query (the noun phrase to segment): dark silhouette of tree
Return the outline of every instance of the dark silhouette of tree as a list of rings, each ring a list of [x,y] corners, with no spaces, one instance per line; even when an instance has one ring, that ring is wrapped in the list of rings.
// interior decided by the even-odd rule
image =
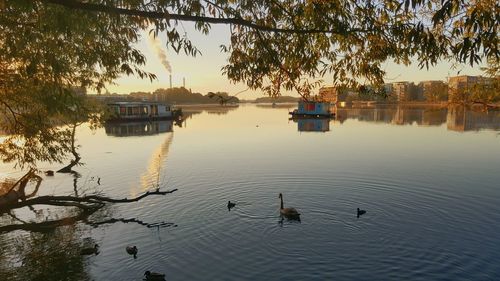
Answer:
[[[228,93],[224,93],[218,92],[217,93],[209,92],[207,95],[208,98],[218,101],[218,103],[222,106],[232,101],[235,102],[239,100],[234,96],[229,96]]]

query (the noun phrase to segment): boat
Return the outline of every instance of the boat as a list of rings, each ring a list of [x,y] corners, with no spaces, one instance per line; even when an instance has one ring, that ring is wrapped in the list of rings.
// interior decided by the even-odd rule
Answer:
[[[298,101],[298,108],[288,114],[292,115],[292,118],[332,118],[336,116],[331,110],[331,104],[328,102],[303,101],[302,101]]]
[[[167,104],[163,104],[158,102],[146,102],[118,102],[108,103],[107,105],[111,112],[111,116],[107,121],[143,121],[166,120],[170,120],[179,118],[182,114],[182,110],[173,108],[173,106]]]

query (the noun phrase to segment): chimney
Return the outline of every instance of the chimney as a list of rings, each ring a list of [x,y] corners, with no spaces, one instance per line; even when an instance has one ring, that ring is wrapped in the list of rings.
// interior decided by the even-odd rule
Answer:
[[[183,77],[183,88],[185,88],[185,77]]]
[[[172,75],[170,74],[169,76],[170,88],[171,90],[172,86]]]

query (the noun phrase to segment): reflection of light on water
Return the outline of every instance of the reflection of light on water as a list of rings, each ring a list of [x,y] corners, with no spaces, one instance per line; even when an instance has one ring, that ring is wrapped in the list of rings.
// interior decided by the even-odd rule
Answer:
[[[173,138],[173,134],[167,134],[164,142],[153,152],[147,169],[141,176],[141,193],[158,187],[157,185],[163,180],[161,174],[162,166],[165,161],[169,151],[169,148]],[[138,190],[132,188],[131,193],[131,197],[137,196]]]

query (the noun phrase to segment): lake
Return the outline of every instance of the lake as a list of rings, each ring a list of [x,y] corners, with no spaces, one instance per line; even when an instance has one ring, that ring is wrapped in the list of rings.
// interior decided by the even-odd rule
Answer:
[[[116,124],[92,131],[83,125],[76,134],[83,165],[75,168],[79,175],[61,174],[44,178],[39,195],[66,195],[98,193],[115,198],[136,197],[159,186],[162,190],[179,190],[163,196],[149,196],[137,202],[109,205],[91,217],[88,222],[36,234],[20,231],[0,234],[0,280],[142,280],[145,270],[166,273],[166,280],[500,280],[500,112],[476,112],[457,107],[376,107],[338,108],[335,120],[316,119],[289,120],[288,113],[295,105],[242,105],[222,107],[187,107],[185,120],[177,124],[170,122]],[[64,216],[70,214],[69,210],[53,209],[45,212],[21,210],[15,214],[26,219]],[[285,207],[295,207],[301,214],[301,222],[282,220],[279,214],[279,193],[283,194]],[[99,244],[100,253],[95,256],[79,256],[79,247]],[[1,177],[15,177],[22,174],[6,164],[1,164]],[[136,245],[139,250],[136,260],[125,252],[126,245]],[[106,222],[109,218],[134,219],[143,223]],[[61,168],[64,164],[40,164],[41,171]],[[357,207],[368,212],[357,218]],[[0,226],[12,221],[3,215]],[[226,207],[229,200],[237,205],[230,210]]]

